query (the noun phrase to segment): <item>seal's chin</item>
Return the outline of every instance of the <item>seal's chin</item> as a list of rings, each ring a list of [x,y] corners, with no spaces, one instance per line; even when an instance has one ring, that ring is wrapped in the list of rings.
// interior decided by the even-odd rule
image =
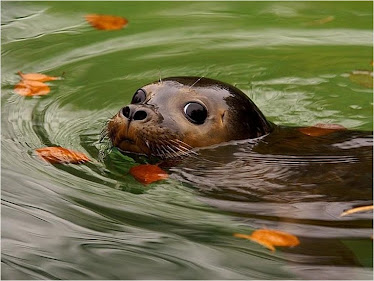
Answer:
[[[135,141],[131,139],[127,138],[120,140],[119,144],[115,145],[122,151],[125,152],[129,152],[141,154],[150,154],[148,153],[150,152],[146,151],[137,145]]]

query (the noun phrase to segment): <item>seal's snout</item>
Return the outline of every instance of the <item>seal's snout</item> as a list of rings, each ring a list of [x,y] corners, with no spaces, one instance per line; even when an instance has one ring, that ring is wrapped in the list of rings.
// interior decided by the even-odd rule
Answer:
[[[149,118],[150,114],[146,112],[148,111],[148,109],[135,105],[130,104],[130,105],[127,106],[123,108],[122,107],[121,114],[130,121],[134,120],[135,121],[147,121]]]

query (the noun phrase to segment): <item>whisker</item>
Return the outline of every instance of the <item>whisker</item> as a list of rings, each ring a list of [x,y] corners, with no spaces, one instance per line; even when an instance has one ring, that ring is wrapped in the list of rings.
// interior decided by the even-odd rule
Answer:
[[[150,142],[149,144],[148,140],[147,142],[149,146],[150,151],[153,155],[154,153],[156,157],[157,156],[161,153],[160,152],[157,147],[156,148],[153,142]]]
[[[112,152],[113,146],[109,146],[103,149],[99,149],[99,151],[98,158],[99,162],[104,162],[104,160],[108,154],[109,155]]]
[[[170,142],[176,143],[177,147],[179,150],[184,152],[184,154],[193,154],[197,155],[198,153],[192,150],[194,148],[189,145],[185,143],[184,142],[177,139],[172,139],[174,140],[170,140]]]
[[[165,156],[168,152],[165,150],[163,146],[160,146],[157,142],[156,147],[156,149],[158,153],[158,155],[155,155],[162,158],[165,158]]]
[[[198,79],[196,80],[198,81],[196,81],[189,87],[190,89],[196,84],[203,78],[205,77],[203,76]]]
[[[149,142],[150,141],[146,140],[144,141],[146,145],[148,148],[149,149],[151,149],[150,146]]]
[[[185,155],[193,158],[196,159],[202,160],[207,162],[212,163],[218,164],[220,163],[200,156],[198,157],[196,156],[200,154],[192,149],[194,148],[184,142],[178,139],[172,139],[174,140],[170,140],[170,142],[178,143],[178,147],[182,149],[184,149],[187,151],[184,151]]]
[[[161,149],[165,152],[163,156],[165,157],[163,158],[171,158],[166,156],[171,155],[173,154],[171,153],[170,152],[167,147],[168,146],[163,145],[162,144]],[[162,140],[161,143],[163,143]]]
[[[180,156],[188,154],[188,152],[184,151],[181,148],[180,150],[179,144],[177,147],[174,143],[173,145],[169,140],[159,140],[157,144],[162,152],[163,152],[162,155],[165,159],[166,158],[180,157]]]
[[[109,137],[109,132],[107,126],[105,126],[101,131],[99,139],[94,143],[99,146],[98,160],[101,162],[105,162],[104,161],[105,157],[110,154],[113,148],[113,144],[110,138]]]
[[[156,156],[157,156],[161,157],[164,153],[163,152],[159,150],[158,146],[155,147],[155,148],[157,152]]]
[[[168,151],[167,157],[168,155],[168,158],[177,157],[178,157],[178,153],[174,150],[168,145],[164,148]]]
[[[104,127],[101,132],[100,134],[100,138],[99,138],[98,142],[101,143],[105,140],[103,139],[109,139],[108,137],[109,133],[107,127]]]
[[[168,141],[171,142],[176,143],[176,145],[183,145],[187,147],[188,145],[189,147],[189,145],[178,139],[172,139]]]
[[[176,152],[176,156],[180,157],[184,156],[188,156],[192,154],[197,154],[197,153],[189,148],[186,147],[175,141],[171,140],[167,142],[173,147],[173,148],[177,150]]]
[[[193,147],[184,142],[179,139],[173,139],[170,141],[173,141],[185,146],[185,147],[189,147],[191,150]]]
[[[159,82],[162,83],[161,70],[160,68],[159,71]]]
[[[177,146],[170,144],[168,141],[167,148],[172,151],[172,156],[179,157],[187,153],[185,153],[185,152],[178,147],[175,147]]]
[[[174,148],[178,150],[178,154],[181,155],[187,155],[191,153],[190,150],[187,149],[183,147],[179,146],[175,146],[173,145]]]

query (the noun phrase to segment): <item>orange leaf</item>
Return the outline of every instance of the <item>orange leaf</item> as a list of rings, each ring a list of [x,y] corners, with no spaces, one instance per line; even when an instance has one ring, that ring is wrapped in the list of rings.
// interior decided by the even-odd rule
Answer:
[[[89,14],[85,16],[86,21],[90,23],[91,25],[97,29],[102,30],[118,30],[123,28],[128,22],[128,20],[122,17],[117,16],[105,15],[93,14]]]
[[[237,233],[234,234],[235,237],[247,239],[262,245],[275,252],[274,246],[288,246],[290,247],[299,245],[299,239],[295,236],[286,232],[276,230],[264,229],[260,229],[255,231],[250,235],[248,235]]]
[[[15,85],[14,91],[18,94],[22,96],[34,96],[47,95],[50,91],[50,90],[49,86],[42,82],[30,80],[23,80],[21,81]]]
[[[315,125],[310,127],[299,128],[298,130],[302,133],[306,135],[313,136],[313,137],[327,135],[336,131],[342,130],[346,130],[347,129],[343,126],[338,124],[327,124],[319,123]]]
[[[275,246],[296,246],[300,243],[298,238],[295,236],[286,232],[281,231],[277,230],[264,229],[260,229],[255,231],[251,234],[252,238],[252,239],[265,240],[266,240],[270,243]]]
[[[48,76],[48,75],[37,73],[31,73],[25,74],[19,71],[18,73],[24,81],[25,80],[29,80],[43,82],[55,80],[60,79],[59,77]]]
[[[373,205],[368,205],[370,206],[364,206],[353,208],[343,212],[340,216],[343,216],[359,212],[363,212],[373,210]]]
[[[53,164],[64,163],[71,163],[76,164],[86,162],[91,160],[83,153],[71,150],[61,147],[45,147],[43,148],[36,149],[36,151],[41,158]]]
[[[162,180],[168,178],[168,174],[163,170],[156,165],[144,164],[146,165],[141,165],[135,166],[130,169],[130,174],[138,181],[144,184],[149,184],[156,181]]]

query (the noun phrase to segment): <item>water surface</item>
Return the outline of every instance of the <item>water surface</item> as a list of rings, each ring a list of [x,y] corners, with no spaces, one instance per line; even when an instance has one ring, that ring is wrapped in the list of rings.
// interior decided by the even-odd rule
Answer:
[[[341,211],[360,205],[372,204],[371,131],[373,127],[373,89],[350,78],[352,70],[372,70],[372,2],[96,2],[2,2],[2,210],[2,279],[372,279],[372,213],[363,213],[340,218]],[[168,180],[145,186],[135,181],[128,173],[129,168],[148,159],[125,156],[114,150],[103,162],[99,161],[99,135],[106,121],[131,100],[133,93],[141,86],[157,79],[169,76],[204,76],[224,81],[237,86],[254,101],[271,122],[286,127],[308,126],[318,123],[334,123],[346,126],[352,133],[331,136],[331,143],[340,143],[334,153],[325,150],[302,157],[288,146],[256,146],[250,142],[238,143],[201,152],[200,159],[189,159],[164,167],[171,174]],[[301,245],[294,248],[280,248],[274,253],[252,242],[234,237],[232,233],[248,233],[263,227],[287,231],[300,237]],[[13,86],[20,80],[16,71],[43,73],[56,76],[64,75],[64,80],[49,82],[51,94],[38,98],[25,98],[14,93]],[[36,157],[35,148],[57,145],[84,152],[94,161],[83,165],[51,165]],[[97,31],[85,22],[84,15],[90,13],[112,14],[127,17],[130,25],[119,31]],[[300,177],[307,185],[294,187]],[[319,140],[306,140],[310,146],[318,145]],[[288,137],[277,134],[271,142]],[[322,165],[325,175],[318,180]],[[341,168],[338,176],[333,165]]]

